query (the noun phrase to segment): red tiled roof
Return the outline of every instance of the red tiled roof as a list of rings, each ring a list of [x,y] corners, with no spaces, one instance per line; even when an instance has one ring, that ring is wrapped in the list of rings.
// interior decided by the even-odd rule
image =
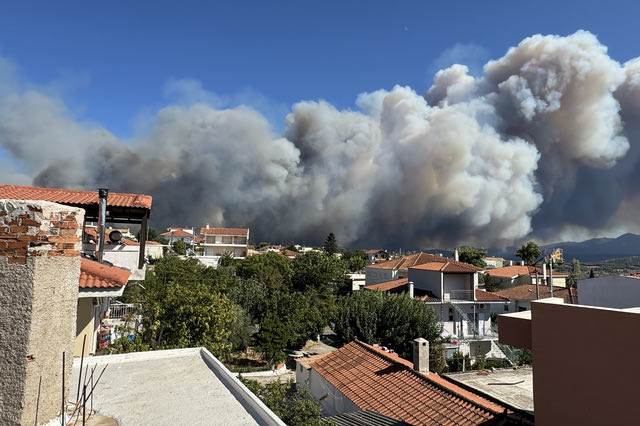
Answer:
[[[445,263],[449,264],[443,272],[456,273],[463,273],[480,271],[481,269],[463,262],[456,261],[453,259],[431,254],[421,252],[413,255],[410,255],[395,259],[367,266],[367,268],[401,270],[405,271],[411,268],[415,268],[421,265],[432,263],[436,263],[440,264]],[[434,268],[437,266],[431,266]]]
[[[99,203],[98,191],[88,191],[48,188],[33,187],[13,185],[0,185],[0,198],[31,200],[40,200],[60,203],[63,204],[86,205]],[[152,197],[147,195],[109,192],[106,205],[112,206],[151,209]]]
[[[120,244],[121,243],[125,245],[135,246],[139,246],[141,244],[138,242],[134,241],[124,238],[120,240]],[[147,240],[146,244],[150,244],[152,242],[148,241]]]
[[[200,233],[206,235],[224,235],[245,236],[249,233],[247,228],[206,228],[202,227]]]
[[[408,278],[402,278],[400,279],[377,283],[364,286],[363,288],[369,290],[390,291],[399,288],[406,287],[408,284]]]
[[[312,363],[318,360],[327,355],[329,354],[327,353],[323,354],[317,354],[296,359],[296,362],[300,364],[303,368],[308,369],[310,368],[311,363]]]
[[[120,268],[104,264],[84,258],[81,258],[81,272],[79,282],[79,288],[120,288],[126,285],[127,282],[131,273],[130,271]]]
[[[161,234],[161,236],[165,236],[167,237],[172,236],[185,237],[189,237],[193,239],[194,235],[181,229],[177,229],[175,230],[166,232]]]
[[[492,419],[504,412],[505,408],[459,387],[432,373],[427,376],[416,372],[410,367],[412,363],[361,342],[354,341],[310,364],[310,366],[361,409],[374,411],[412,424],[451,425],[475,425]]]
[[[391,293],[408,293],[409,289],[407,277],[395,280],[363,286],[363,289],[373,291],[381,291]],[[435,296],[432,292],[418,288],[414,288],[414,296],[415,298],[425,302],[440,302],[440,299]]]
[[[517,276],[526,275],[530,275],[535,276],[536,270],[541,278],[543,272],[541,268],[527,265],[514,265],[512,266],[506,266],[498,268],[488,269],[486,270],[486,274],[497,277],[505,277],[512,278]],[[563,277],[567,276],[567,274],[553,271],[553,276]]]
[[[364,253],[369,254],[375,254],[380,252],[387,253],[383,250],[379,249],[371,249],[373,250],[368,250]]]
[[[493,301],[500,302],[504,302],[509,301],[509,299],[505,297],[501,296],[496,293],[488,292],[483,290],[477,289],[475,290],[476,300],[479,301],[485,301],[489,302]]]
[[[536,284],[525,284],[494,292],[493,294],[504,298],[516,300],[536,300]],[[578,298],[577,289],[573,288],[554,287],[553,293],[553,297],[560,297],[564,299],[565,303],[569,303],[578,304]],[[539,285],[539,291],[540,299],[548,298],[551,297],[549,286],[543,285]]]
[[[149,245],[162,245],[162,244],[156,241],[151,241],[150,240],[146,241],[146,244]]]
[[[433,262],[429,262],[419,265],[411,267],[411,269],[427,270],[434,271],[438,271],[444,273],[474,273],[482,269],[469,264],[464,263],[446,259],[444,262],[437,261]]]

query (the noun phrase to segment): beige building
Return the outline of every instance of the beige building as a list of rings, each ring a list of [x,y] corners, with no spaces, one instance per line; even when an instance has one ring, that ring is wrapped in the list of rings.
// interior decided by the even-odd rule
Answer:
[[[525,284],[538,284],[542,285],[546,284],[549,280],[550,271],[545,268],[544,269],[537,267],[525,265],[514,265],[490,269],[486,269],[486,273],[490,278],[492,284],[501,288],[505,288],[517,286]],[[566,282],[567,274],[552,271],[553,287],[566,287]]]
[[[0,424],[6,425],[22,424],[28,425],[45,423],[59,414],[62,392],[69,396],[81,258],[81,239],[84,210],[49,202],[0,199],[0,307]]]
[[[203,253],[197,257],[201,262],[217,268],[218,261],[225,253],[229,253],[235,258],[246,258],[248,253],[249,239],[249,228],[210,228],[208,225],[200,230],[201,234],[204,240],[203,245]]]
[[[535,418],[536,425],[627,425],[636,424],[640,418],[640,406],[637,402],[636,384],[640,381],[640,370],[635,362],[635,356],[640,350],[640,339],[635,337],[640,329],[640,308],[618,309],[565,304],[558,297],[531,302],[531,311],[500,315],[500,343],[532,350],[533,364],[533,383]]]
[[[105,349],[109,346],[113,329],[102,322],[110,306],[110,298],[121,296],[130,276],[130,271],[125,269],[100,263],[83,258],[80,271],[76,326],[76,337],[74,345],[74,356],[82,356],[84,346],[84,355],[94,354],[98,349]]]

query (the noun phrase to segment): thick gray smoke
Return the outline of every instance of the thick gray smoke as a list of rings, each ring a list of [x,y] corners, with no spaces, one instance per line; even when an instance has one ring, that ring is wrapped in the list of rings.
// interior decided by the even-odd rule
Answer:
[[[115,191],[149,193],[155,198],[151,217],[155,226],[180,225],[250,226],[255,240],[320,242],[328,232],[334,232],[343,245],[366,247],[377,246],[415,248],[461,244],[508,244],[532,237],[554,240],[628,231],[639,231],[640,175],[640,59],[622,65],[611,59],[596,38],[586,31],[566,37],[537,35],[526,39],[500,59],[485,64],[483,77],[472,77],[463,64],[439,71],[424,96],[405,86],[361,94],[356,101],[360,111],[341,111],[326,102],[299,102],[286,118],[283,137],[274,135],[265,116],[248,107],[222,108],[222,100],[190,81],[173,81],[168,91],[175,97],[182,89],[183,99],[160,110],[144,135],[123,143],[100,125],[79,122],[59,98],[22,87],[9,63],[0,58],[0,145],[12,162],[0,166],[1,182],[90,189],[105,185]]]

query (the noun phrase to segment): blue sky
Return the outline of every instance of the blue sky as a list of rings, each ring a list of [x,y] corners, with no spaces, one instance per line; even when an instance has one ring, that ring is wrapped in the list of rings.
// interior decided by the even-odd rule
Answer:
[[[407,84],[421,93],[430,86],[434,71],[455,61],[467,63],[476,74],[487,59],[499,57],[524,38],[535,33],[568,35],[579,29],[590,30],[608,48],[610,57],[623,62],[640,55],[639,38],[640,7],[635,1],[525,2],[511,0],[485,2],[369,1],[365,2],[325,1],[266,2],[261,1],[207,2],[196,1],[76,2],[4,2],[0,16],[0,56],[11,61],[18,77],[24,84],[46,86],[57,93],[80,120],[98,122],[120,138],[130,138],[134,131],[133,124],[147,114],[151,115],[172,100],[166,89],[167,82],[183,79],[195,79],[207,90],[230,99],[229,104],[251,103],[268,117],[276,131],[282,130],[284,116],[296,101],[324,99],[341,108],[355,108],[354,103],[358,93]]]

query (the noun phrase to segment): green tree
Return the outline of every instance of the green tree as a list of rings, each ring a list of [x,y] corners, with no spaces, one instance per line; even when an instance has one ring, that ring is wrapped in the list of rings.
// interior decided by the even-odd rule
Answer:
[[[579,260],[574,258],[571,263],[570,267],[570,271],[567,277],[567,286],[570,287],[577,288],[578,279],[579,280],[584,278]]]
[[[248,380],[241,377],[241,381],[257,396],[286,424],[292,426],[327,426],[333,423],[327,423],[321,419],[322,411],[319,403],[305,390],[296,392],[293,378],[286,382],[276,381],[263,385],[254,380]]]
[[[234,263],[234,257],[231,251],[225,250],[218,260],[218,266],[221,267],[225,268],[232,267]]]
[[[142,331],[133,339],[135,343],[153,349],[161,349],[204,346],[217,356],[221,356],[231,348],[229,341],[232,327],[236,320],[233,310],[233,303],[220,291],[228,286],[228,277],[211,268],[207,268],[195,259],[181,259],[176,256],[169,256],[162,259],[156,266],[154,271],[148,271],[146,277],[135,296],[134,302],[140,304],[140,312],[143,317]]]
[[[293,290],[305,292],[310,291],[323,294],[324,295],[335,294],[345,287],[347,270],[343,261],[337,257],[329,256],[319,252],[311,251],[295,257],[291,262],[292,273],[291,282]]]
[[[442,327],[432,308],[421,301],[411,298],[404,292],[403,294],[391,294],[385,297],[385,302],[381,313],[378,333],[384,345],[392,348],[406,359],[411,359],[413,340],[419,337],[427,339],[430,343],[430,353],[434,350],[437,342],[439,343]]]
[[[338,252],[338,248],[337,241],[335,236],[332,231],[326,238],[324,247],[324,251],[327,255],[332,256],[336,253]]]
[[[263,247],[267,247],[271,244],[268,242],[261,242],[259,243],[257,248],[260,249],[265,248]]]
[[[458,248],[459,260],[466,263],[482,268],[486,267],[486,262],[485,264],[484,258],[488,251],[482,249],[471,247],[467,247],[463,248]]]
[[[263,282],[270,287],[276,287],[281,285],[290,286],[291,275],[292,271],[291,261],[275,252],[267,252],[267,253],[251,256],[236,262],[236,272],[237,276],[243,279],[255,278]]]
[[[287,347],[291,330],[289,323],[283,320],[274,312],[269,312],[262,321],[258,335],[258,345],[266,361],[272,364],[278,364],[286,359],[286,355],[283,350]]]
[[[249,314],[241,307],[235,304],[232,309],[236,319],[231,326],[229,338],[229,342],[233,351],[243,351],[249,346],[251,337],[254,331],[253,323]]]
[[[515,255],[523,260],[526,265],[532,265],[535,260],[540,257],[541,253],[540,249],[539,249],[538,245],[533,242],[529,242],[525,245],[523,244],[521,248],[516,251]]]
[[[412,343],[415,338],[422,337],[430,341],[430,352],[434,352],[439,342],[442,328],[431,307],[416,299],[409,298],[406,293],[387,295],[381,292],[364,290],[357,292],[347,297],[342,298],[338,303],[334,317],[334,330],[339,340],[343,343],[351,342],[355,337],[370,344],[378,343],[392,348],[404,358],[412,358]]]
[[[343,249],[340,251],[341,255],[340,258],[346,263],[347,269],[351,272],[356,272],[364,270],[367,264],[368,264],[366,254],[364,250],[350,251]]]
[[[182,241],[178,240],[174,242],[173,241],[172,248],[173,250],[176,254],[181,255],[186,255],[186,253],[187,245]]]
[[[380,314],[384,305],[384,293],[376,291],[363,290],[354,293],[349,296],[341,298],[338,302],[336,312],[334,319],[334,330],[342,343],[347,343],[357,338],[370,344],[379,343],[378,338],[378,330]]]

